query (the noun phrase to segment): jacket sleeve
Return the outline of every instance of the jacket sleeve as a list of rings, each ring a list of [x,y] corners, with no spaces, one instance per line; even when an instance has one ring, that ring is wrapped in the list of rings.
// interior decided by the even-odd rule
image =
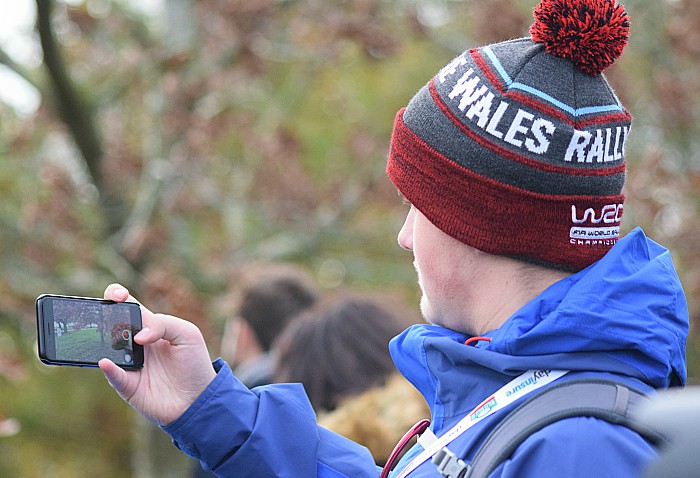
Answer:
[[[536,476],[540,478],[594,478],[632,477],[641,476],[644,469],[657,455],[655,448],[635,432],[621,425],[615,425],[599,419],[588,417],[576,417],[556,422],[533,434],[520,445],[509,459],[505,461],[491,474],[489,478],[511,478]]]
[[[180,418],[162,429],[172,437],[175,445],[185,453],[199,460],[204,468],[212,471],[219,477],[292,477],[296,478],[367,477],[377,478],[379,472],[369,451],[360,445],[317,426],[315,415],[301,384],[282,384],[259,387],[251,391],[235,378],[227,364],[218,358],[214,363],[217,375],[210,385]]]

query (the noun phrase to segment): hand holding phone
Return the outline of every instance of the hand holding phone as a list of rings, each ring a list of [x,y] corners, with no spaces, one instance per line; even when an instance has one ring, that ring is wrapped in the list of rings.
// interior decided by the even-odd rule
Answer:
[[[39,357],[45,364],[90,367],[97,367],[99,359],[108,358],[120,367],[131,370],[140,369],[143,365],[144,354],[142,346],[132,339],[142,329],[142,319],[139,305],[134,303],[120,303],[109,300],[45,294],[39,297],[36,302]]]
[[[182,415],[202,393],[216,376],[205,342],[200,330],[192,323],[170,315],[156,314],[141,306],[144,327],[134,339],[144,346],[147,362],[143,368],[137,371],[126,371],[107,359],[100,360],[99,365],[110,384],[126,402],[148,419],[161,426],[168,425]],[[105,291],[105,298],[116,302],[135,301],[124,287],[113,283]]]

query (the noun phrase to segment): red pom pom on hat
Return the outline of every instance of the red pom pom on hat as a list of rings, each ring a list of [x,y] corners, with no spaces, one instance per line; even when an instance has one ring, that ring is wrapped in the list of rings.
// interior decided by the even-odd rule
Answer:
[[[535,23],[529,29],[533,41],[544,44],[547,53],[570,60],[583,72],[596,76],[616,61],[622,53],[629,37],[629,21],[628,16],[622,5],[616,4],[615,0],[543,0],[534,10]]]

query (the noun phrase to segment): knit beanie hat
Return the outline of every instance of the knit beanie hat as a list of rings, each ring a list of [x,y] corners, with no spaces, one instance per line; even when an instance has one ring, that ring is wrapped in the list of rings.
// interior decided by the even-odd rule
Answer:
[[[481,251],[574,272],[600,259],[618,239],[624,199],[622,192],[626,174],[624,148],[632,120],[601,73],[619,57],[627,42],[630,27],[626,11],[613,0],[543,0],[535,9],[529,38],[522,38],[468,50],[444,67],[396,116],[387,167],[388,175],[404,197],[444,233]]]

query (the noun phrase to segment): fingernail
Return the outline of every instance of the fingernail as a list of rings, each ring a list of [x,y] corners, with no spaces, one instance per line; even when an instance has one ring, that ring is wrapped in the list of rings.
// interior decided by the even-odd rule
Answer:
[[[114,291],[114,293],[115,297],[123,299],[127,299],[129,294],[127,289],[123,288],[119,288]]]

